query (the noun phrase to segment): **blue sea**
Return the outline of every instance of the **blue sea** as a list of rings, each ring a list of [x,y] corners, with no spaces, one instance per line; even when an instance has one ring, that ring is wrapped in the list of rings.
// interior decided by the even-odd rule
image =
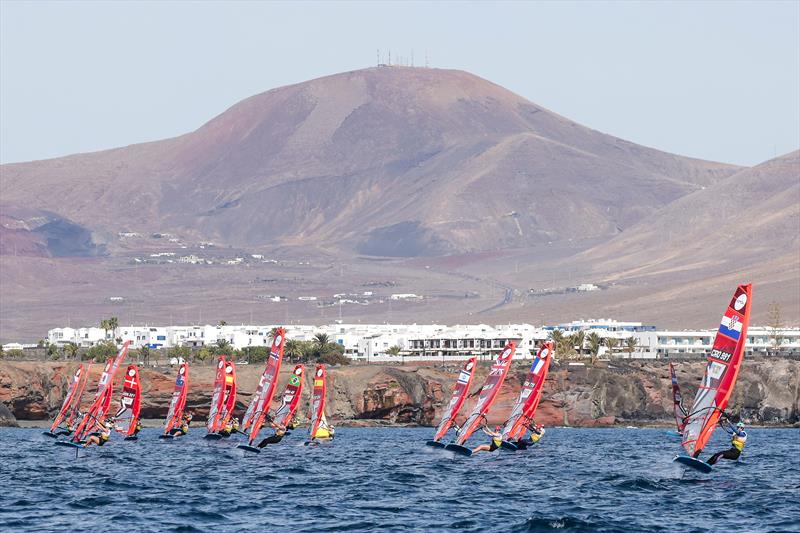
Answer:
[[[710,476],[686,470],[671,462],[679,447],[679,438],[659,429],[549,429],[540,444],[527,451],[484,453],[466,459],[423,445],[433,432],[427,428],[343,428],[338,429],[336,441],[328,446],[304,447],[305,431],[298,431],[255,456],[236,449],[237,439],[208,444],[196,427],[187,437],[173,441],[157,440],[158,431],[145,429],[137,442],[124,442],[115,436],[106,446],[79,451],[56,446],[37,429],[0,429],[0,531],[264,531],[275,529],[290,531],[603,531],[607,532],[654,531],[800,531],[800,429],[752,429],[742,461],[721,461]],[[728,447],[723,435],[717,432],[708,451]],[[475,446],[486,439],[473,438]]]

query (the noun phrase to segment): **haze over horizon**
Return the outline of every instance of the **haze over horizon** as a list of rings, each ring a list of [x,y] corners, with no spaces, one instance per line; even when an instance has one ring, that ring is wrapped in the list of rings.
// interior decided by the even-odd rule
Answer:
[[[598,130],[665,151],[698,158],[750,166],[798,148],[800,138],[800,2],[716,4],[625,3],[448,4],[364,4],[356,3],[254,4],[176,3],[159,4],[39,3],[3,2],[0,6],[0,111],[0,163],[35,160],[156,140],[190,132],[241,99],[279,86],[375,65],[377,48],[402,57],[424,66],[426,51],[431,67],[462,69],[477,74],[553,111]]]

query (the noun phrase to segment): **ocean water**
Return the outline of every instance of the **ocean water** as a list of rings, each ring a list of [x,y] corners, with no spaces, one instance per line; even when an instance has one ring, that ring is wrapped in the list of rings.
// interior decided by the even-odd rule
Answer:
[[[80,451],[56,446],[37,429],[0,429],[0,531],[265,531],[278,528],[289,531],[555,531],[800,531],[800,429],[752,429],[742,462],[721,461],[710,476],[685,470],[670,461],[679,448],[679,439],[663,429],[550,429],[537,447],[517,453],[498,452],[465,458],[423,446],[432,429],[340,428],[335,443],[314,448],[301,446],[306,434],[300,430],[255,456],[235,449],[238,439],[210,444],[202,439],[203,430],[195,427],[187,437],[173,441],[157,440],[158,430],[143,430],[138,442],[123,442],[115,436],[107,446]],[[727,442],[718,431],[707,450],[726,448]],[[472,438],[476,445],[487,439]]]

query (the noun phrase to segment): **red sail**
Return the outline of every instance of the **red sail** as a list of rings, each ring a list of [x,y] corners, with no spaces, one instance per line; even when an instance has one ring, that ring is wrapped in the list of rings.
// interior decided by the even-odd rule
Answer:
[[[53,433],[70,409],[73,401],[80,402],[80,395],[77,394],[83,375],[84,367],[81,363],[76,371],[68,390],[61,408],[58,414],[55,418],[51,427],[50,432]]]
[[[90,362],[82,376],[72,407],[70,410],[67,423],[69,427],[72,427],[75,420],[80,413],[80,408],[84,392],[91,373],[92,363]]]
[[[250,447],[254,443],[267,416],[276,389],[285,346],[285,328],[277,328],[269,356],[257,390],[253,397],[244,417],[244,421],[247,425],[242,428],[250,427],[249,438]]]
[[[695,457],[702,451],[712,434],[723,411],[726,407],[736,381],[744,354],[745,345],[750,317],[752,286],[749,284],[738,287],[724,314],[709,357],[703,381],[696,395],[692,409],[687,416],[683,434],[683,447],[690,456]]]
[[[312,394],[310,438],[312,440],[316,438],[318,430],[325,422],[326,382],[326,373],[324,364],[317,364],[315,369]]]
[[[189,384],[189,367],[188,363],[182,363],[179,368],[166,420],[164,434],[169,434],[172,428],[179,424],[184,412]]]
[[[226,361],[225,376],[225,380],[224,397],[220,417],[220,421],[218,429],[222,429],[228,424],[232,417],[235,407],[237,391],[236,372],[236,367],[233,360]]]
[[[295,367],[288,381],[281,400],[281,404],[276,413],[274,418],[277,425],[283,428],[287,427],[292,419],[300,402],[302,391],[304,372],[304,365],[298,363]]]
[[[685,422],[686,412],[682,405],[682,398],[675,370],[671,361],[669,365],[673,398],[673,409],[678,433],[682,433],[684,428]]]
[[[110,404],[115,374],[127,354],[130,341],[126,341],[116,358],[109,358],[105,366],[100,378],[94,400],[88,411],[84,415],[75,432],[72,441],[77,442],[85,440],[87,436],[94,428],[97,423],[103,420]]]
[[[481,390],[477,403],[470,416],[461,428],[457,435],[456,444],[463,445],[480,425],[485,420],[485,416],[497,396],[510,368],[516,346],[515,342],[510,342],[498,356],[491,368],[484,385]]]
[[[541,347],[534,360],[521,390],[517,401],[508,420],[501,431],[503,440],[520,439],[524,434],[527,426],[533,420],[540,401],[553,352],[553,343],[548,341]]]
[[[214,385],[214,389],[209,413],[206,425],[209,433],[215,433],[219,430],[220,415],[224,398],[225,375],[226,363],[225,356],[219,356],[217,366],[217,370]]]
[[[138,367],[135,365],[129,365],[125,373],[124,378],[122,394],[120,400],[120,407],[115,416],[115,430],[120,433],[126,436],[133,436],[139,418],[141,406],[141,387],[139,378]]]
[[[450,402],[444,411],[442,419],[438,426],[433,440],[437,441],[441,440],[453,425],[457,416],[467,397],[474,375],[476,367],[476,357],[472,357],[466,361],[459,374]]]

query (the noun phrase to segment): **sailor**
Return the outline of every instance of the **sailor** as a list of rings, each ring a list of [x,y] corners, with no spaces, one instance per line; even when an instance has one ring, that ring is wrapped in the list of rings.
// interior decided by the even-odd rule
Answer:
[[[65,422],[65,426],[59,426],[54,434],[57,436],[68,436],[72,434],[73,432],[73,427],[69,422]]]
[[[491,437],[492,437],[491,443],[487,444],[481,445],[472,450],[473,454],[485,451],[492,452],[500,448],[502,441],[502,437],[500,431],[500,427],[496,426],[495,431],[490,431],[486,425],[482,429],[484,433]]]
[[[192,416],[191,413],[185,413],[181,420],[181,425],[177,428],[171,429],[170,434],[176,437],[182,436],[187,434],[189,430],[189,426],[192,420]]]
[[[731,460],[737,460],[740,456],[745,446],[747,438],[747,435],[745,431],[745,424],[742,422],[737,423],[735,428],[729,423],[725,425],[721,425],[725,431],[732,435],[731,444],[731,448],[730,449],[718,452],[712,455],[707,461],[708,465],[713,465],[721,458]]]
[[[316,433],[315,440],[332,440],[335,436],[335,428],[331,425],[325,425],[318,428]]]
[[[238,418],[234,417],[231,422],[232,432],[238,432],[240,427],[240,423]]]
[[[109,418],[103,422],[98,422],[95,427],[96,431],[89,434],[89,438],[84,444],[84,448],[94,444],[98,446],[102,446],[109,440],[114,423],[113,418]]]
[[[218,431],[218,433],[224,437],[229,437],[231,434],[233,430],[233,426],[231,421],[229,420],[223,428]]]
[[[266,445],[279,443],[286,434],[285,428],[277,428],[274,434],[269,436],[265,438],[258,444],[258,448],[264,448]]]
[[[137,420],[132,436],[136,436],[141,431],[142,427],[141,420]]]
[[[544,427],[540,424],[537,425],[533,424],[527,427],[530,429],[531,433],[528,439],[522,438],[518,439],[515,443],[518,449],[525,449],[537,443],[543,436],[545,432]]]

